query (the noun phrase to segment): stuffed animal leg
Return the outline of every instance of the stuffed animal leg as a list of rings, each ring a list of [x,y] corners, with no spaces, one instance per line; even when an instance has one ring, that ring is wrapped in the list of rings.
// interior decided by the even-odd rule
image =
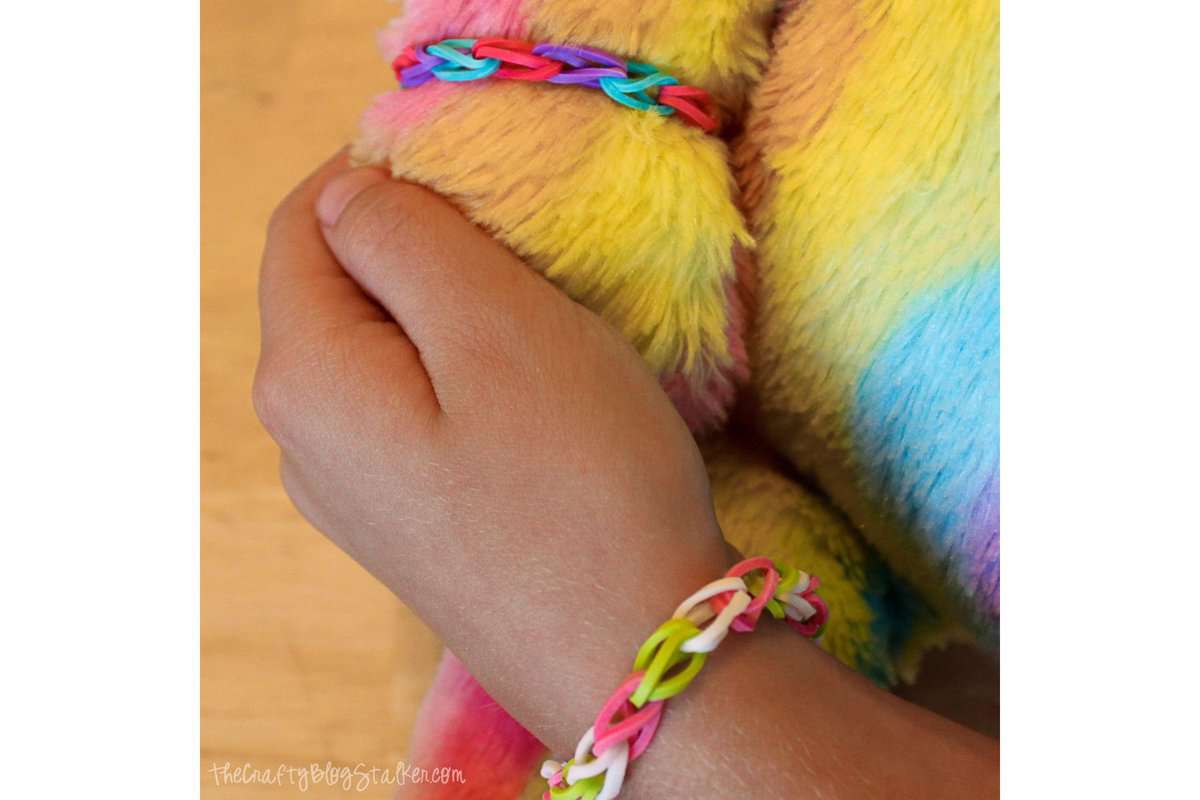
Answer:
[[[999,427],[998,6],[995,0],[821,0],[792,4],[779,21],[767,74],[755,91],[735,158],[757,250],[757,308],[750,346],[756,423],[770,444],[822,487],[899,574],[950,620],[965,620],[985,642],[996,643],[999,618]]]
[[[734,252],[751,244],[734,200],[735,190],[724,142],[676,119],[627,109],[594,89],[504,80],[463,83],[431,82],[416,89],[391,91],[376,100],[364,116],[361,135],[351,152],[358,163],[389,166],[395,176],[424,184],[455,202],[467,215],[573,297],[605,318],[627,337],[656,372],[694,429],[720,424],[732,399],[736,382],[746,374]],[[680,79],[709,91],[722,118],[738,113],[767,56],[767,29],[773,4],[768,0],[724,0],[707,4],[704,13],[667,0],[617,0],[600,4],[571,0],[414,0],[380,38],[383,54],[391,61],[408,45],[422,45],[450,37],[504,37],[553,43],[583,44],[665,67]]]

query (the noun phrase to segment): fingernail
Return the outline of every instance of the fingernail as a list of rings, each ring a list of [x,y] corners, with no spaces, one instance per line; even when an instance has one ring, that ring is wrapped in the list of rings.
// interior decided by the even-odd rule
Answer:
[[[326,227],[334,226],[350,202],[363,191],[369,187],[387,180],[387,175],[379,169],[371,168],[361,168],[340,175],[325,186],[316,203],[316,214],[321,224]]]

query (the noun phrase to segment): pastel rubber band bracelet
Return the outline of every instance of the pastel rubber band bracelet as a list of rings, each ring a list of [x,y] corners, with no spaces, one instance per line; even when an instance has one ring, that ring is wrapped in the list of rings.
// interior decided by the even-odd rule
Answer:
[[[815,577],[789,566],[781,568],[768,558],[745,559],[732,567],[723,577],[704,586],[682,602],[669,620],[657,628],[639,649],[631,672],[599,711],[593,723],[579,740],[572,758],[565,763],[549,760],[542,765],[541,774],[549,783],[542,800],[612,800],[618,796],[630,763],[643,754],[658,730],[666,700],[685,690],[704,667],[707,657],[724,639],[730,630],[747,633],[755,628],[763,610],[812,639],[820,635],[828,616],[828,606],[815,594],[820,582]]]
[[[451,82],[464,82],[488,79],[533,81],[573,85],[599,89],[616,102],[627,107],[664,116],[678,115],[683,121],[710,133],[718,128],[709,93],[697,87],[681,85],[677,79],[662,72],[652,65],[623,59],[595,48],[529,42],[495,37],[480,38],[452,38],[420,46],[409,45],[394,60],[392,66],[402,89],[414,89],[433,79]]]

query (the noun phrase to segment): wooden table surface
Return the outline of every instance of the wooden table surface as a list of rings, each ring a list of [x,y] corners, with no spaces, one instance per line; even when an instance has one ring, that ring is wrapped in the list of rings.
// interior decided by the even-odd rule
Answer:
[[[259,770],[322,763],[390,767],[406,752],[409,729],[441,648],[431,633],[386,590],[306,524],[290,506],[277,478],[277,451],[256,421],[249,396],[258,345],[256,278],[266,222],[274,205],[299,179],[353,136],[357,117],[371,96],[390,87],[389,70],[376,53],[373,36],[396,9],[382,0],[205,0],[202,7],[202,298],[201,785],[203,798],[344,797],[343,789],[252,784],[216,784],[212,764],[251,765]],[[353,796],[389,797],[390,788],[378,786]]]

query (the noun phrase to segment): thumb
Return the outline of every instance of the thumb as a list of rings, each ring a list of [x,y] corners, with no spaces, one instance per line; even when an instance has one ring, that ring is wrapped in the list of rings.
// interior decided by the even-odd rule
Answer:
[[[545,293],[555,297],[550,302],[568,302],[553,287],[441,197],[417,185],[392,180],[378,169],[358,169],[337,177],[325,187],[316,204],[316,212],[329,247],[348,274],[394,318],[415,345],[440,397],[444,399],[441,383],[453,381],[454,375],[481,357],[490,365],[526,340],[532,296]]]

